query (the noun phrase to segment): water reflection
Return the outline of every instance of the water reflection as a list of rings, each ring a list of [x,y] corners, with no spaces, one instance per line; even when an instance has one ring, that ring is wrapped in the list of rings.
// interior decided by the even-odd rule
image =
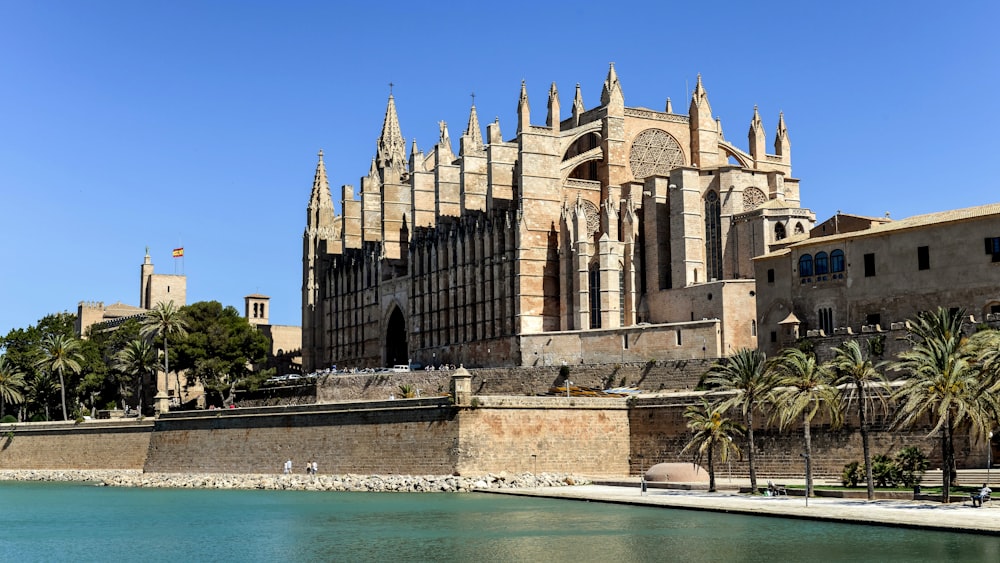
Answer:
[[[216,491],[100,488],[77,485],[1,484],[0,557],[3,561],[108,560],[140,557],[145,561],[561,561],[576,563],[597,561],[1000,561],[1000,540],[993,537],[667,509],[474,494],[380,494],[261,491]]]

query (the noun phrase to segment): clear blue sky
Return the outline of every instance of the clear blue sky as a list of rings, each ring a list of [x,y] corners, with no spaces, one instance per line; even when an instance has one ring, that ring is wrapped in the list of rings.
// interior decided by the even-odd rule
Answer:
[[[699,72],[728,139],[745,150],[753,105],[758,105],[771,143],[779,111],[784,111],[792,145],[793,175],[801,179],[802,202],[824,220],[837,211],[897,217],[1000,201],[995,165],[1000,144],[1000,51],[997,40],[1000,2],[729,2],[569,3],[551,8],[544,2],[447,2],[101,1],[0,0],[0,231],[5,250],[0,265],[0,334],[30,325],[49,313],[75,310],[80,300],[139,304],[139,268],[147,245],[158,273],[176,272],[170,249],[184,246],[189,302],[214,299],[242,310],[243,295],[261,293],[272,296],[271,323],[300,324],[302,231],[318,149],[323,149],[333,192],[367,174],[392,81],[404,137],[427,150],[436,142],[439,120],[447,120],[456,152],[474,91],[482,125],[498,116],[505,139],[514,135],[520,82],[527,80],[534,124],[544,124],[547,89],[555,81],[566,109],[579,81],[587,108],[597,105],[609,62],[615,62],[627,105],[662,109],[667,96],[683,114]]]

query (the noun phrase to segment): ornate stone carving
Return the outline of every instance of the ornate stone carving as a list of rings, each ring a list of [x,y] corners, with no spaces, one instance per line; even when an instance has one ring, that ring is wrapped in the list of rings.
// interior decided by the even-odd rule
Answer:
[[[767,198],[763,192],[757,188],[753,187],[749,187],[744,190],[743,195],[743,207],[744,211],[749,211],[755,209],[766,202]]]
[[[632,143],[630,154],[630,166],[635,179],[640,180],[652,175],[667,175],[672,168],[684,164],[683,153],[680,146],[674,138],[665,131],[658,129],[647,129],[639,134]]]
[[[582,200],[581,204],[582,204],[586,218],[588,234],[592,236],[600,229],[600,215],[598,207],[593,203],[587,200]]]

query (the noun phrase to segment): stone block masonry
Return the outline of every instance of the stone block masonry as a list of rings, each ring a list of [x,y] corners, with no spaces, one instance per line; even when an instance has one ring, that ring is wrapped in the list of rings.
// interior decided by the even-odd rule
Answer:
[[[451,474],[454,470],[454,457],[458,436],[457,412],[446,399],[435,398],[346,404],[168,413],[157,420],[145,469],[150,472],[176,473],[183,472],[216,473],[279,473],[285,460],[292,459],[294,473],[304,473],[305,462],[316,461],[321,473],[344,474]]]
[[[127,419],[123,421],[90,421],[79,424],[71,422],[20,423],[0,425],[0,469],[96,469],[141,470],[145,463],[153,426],[152,419],[141,421]]]

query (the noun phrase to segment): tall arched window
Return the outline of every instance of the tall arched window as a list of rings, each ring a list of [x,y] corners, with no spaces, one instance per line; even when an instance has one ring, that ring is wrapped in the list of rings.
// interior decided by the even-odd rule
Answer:
[[[708,279],[722,279],[723,275],[722,262],[721,233],[721,206],[717,192],[709,191],[705,199],[705,253]]]
[[[814,270],[816,275],[823,275],[828,273],[828,256],[826,252],[820,252],[815,255],[814,262]]]
[[[844,252],[839,249],[834,249],[830,254],[830,271],[833,273],[844,272]]]
[[[799,273],[800,277],[805,277],[813,275],[813,261],[812,256],[808,254],[804,254],[799,258],[798,265]]]
[[[590,328],[601,328],[600,288],[600,272],[595,264],[589,271],[589,290],[590,312]]]
[[[786,231],[785,226],[781,223],[777,223],[774,227],[774,237],[776,241],[786,239]]]
[[[624,266],[619,262],[619,326],[625,326],[625,304],[626,300],[625,277]]]

